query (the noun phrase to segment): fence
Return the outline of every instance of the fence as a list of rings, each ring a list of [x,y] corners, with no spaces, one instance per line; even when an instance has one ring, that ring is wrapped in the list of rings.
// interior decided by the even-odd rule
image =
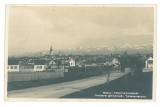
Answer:
[[[8,82],[19,81],[28,81],[33,80],[48,79],[61,77],[64,77],[64,72],[63,72],[59,70],[60,71],[48,72],[8,72]]]

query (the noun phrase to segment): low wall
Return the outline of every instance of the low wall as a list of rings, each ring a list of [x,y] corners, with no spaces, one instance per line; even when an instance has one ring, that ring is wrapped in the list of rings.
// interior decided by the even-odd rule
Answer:
[[[153,72],[153,68],[151,66],[150,68],[148,67],[149,68],[146,67],[142,69],[142,72]]]
[[[26,81],[35,80],[48,79],[55,78],[64,77],[64,72],[60,71],[55,71],[53,72],[8,72],[8,82],[19,81]]]

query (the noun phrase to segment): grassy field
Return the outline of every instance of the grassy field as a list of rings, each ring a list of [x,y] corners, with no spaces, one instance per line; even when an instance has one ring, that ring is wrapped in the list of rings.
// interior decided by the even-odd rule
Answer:
[[[93,87],[79,91],[79,92],[72,93],[68,95],[62,97],[65,98],[92,98],[112,99],[152,99],[152,72],[148,72],[146,73],[142,73],[141,75],[133,76],[132,78],[131,74],[128,74],[127,76],[128,78],[126,79],[123,77],[120,78],[112,81],[111,80],[110,85],[104,84]]]

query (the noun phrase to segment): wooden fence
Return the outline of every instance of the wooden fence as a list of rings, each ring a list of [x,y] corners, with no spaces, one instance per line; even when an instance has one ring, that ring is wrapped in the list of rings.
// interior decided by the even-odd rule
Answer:
[[[56,70],[58,71],[50,72],[8,72],[8,82],[19,81],[26,81],[35,80],[48,79],[55,78],[64,77],[64,72],[63,72],[59,70],[60,71]]]

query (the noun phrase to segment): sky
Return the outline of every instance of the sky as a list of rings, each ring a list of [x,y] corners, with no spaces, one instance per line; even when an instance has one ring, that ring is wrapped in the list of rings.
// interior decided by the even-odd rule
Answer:
[[[53,50],[73,48],[89,46],[94,46],[94,47],[120,44],[121,45],[125,44],[136,45],[140,45],[153,43],[154,27],[154,7],[135,7],[97,6],[54,6],[56,5],[50,6],[20,6],[12,5],[7,7],[7,13],[8,17],[7,21],[8,51],[8,55],[14,55],[27,52],[34,52],[46,50],[49,50],[52,45]]]

